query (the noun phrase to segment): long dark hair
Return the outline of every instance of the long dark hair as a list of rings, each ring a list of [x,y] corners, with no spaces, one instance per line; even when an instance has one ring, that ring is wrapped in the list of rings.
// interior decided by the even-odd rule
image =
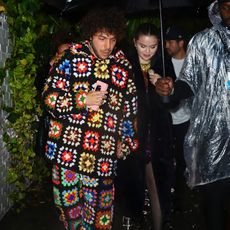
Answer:
[[[157,36],[155,37],[159,38],[159,32],[157,28],[154,24],[150,23],[143,23],[139,25],[135,33],[134,34],[134,39],[137,40],[138,40],[138,38],[142,35],[153,36]]]

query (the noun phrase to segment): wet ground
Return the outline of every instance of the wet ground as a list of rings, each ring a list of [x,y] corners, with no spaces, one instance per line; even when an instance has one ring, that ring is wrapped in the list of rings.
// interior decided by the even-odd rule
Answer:
[[[47,191],[38,195],[39,194],[33,194],[28,200],[29,205],[25,208],[19,213],[12,209],[5,216],[0,222],[0,229],[3,230],[64,230],[61,223],[60,223],[56,214],[56,211],[53,205],[52,194],[49,188],[47,193]],[[202,215],[199,204],[199,195],[198,191],[194,190],[195,191],[188,190],[186,199],[184,205],[184,210],[172,212],[172,222],[165,225],[164,230],[205,230],[203,226]],[[137,230],[152,230],[151,219],[150,206],[147,197],[146,202],[144,213],[144,220],[142,225]],[[128,229],[130,230],[137,229],[137,226],[132,225],[132,221],[130,224],[126,221],[123,225],[116,226],[115,230],[119,230]]]
[[[172,214],[171,221],[164,224],[162,228],[162,230],[206,230],[203,223],[201,207],[200,206],[200,202],[199,191],[197,190],[192,190],[188,189],[186,193],[186,199],[184,200],[183,207],[179,210],[173,210],[173,207],[172,210]],[[150,203],[148,197],[146,197],[145,207],[144,214],[144,220],[143,225],[138,228],[134,226],[132,221],[128,221],[131,223],[127,223],[127,219],[126,222],[125,220],[123,225],[124,226],[120,225],[122,227],[117,227],[113,230],[126,230],[124,229],[134,230],[138,229],[139,230],[153,230],[153,228],[151,222],[151,210]]]

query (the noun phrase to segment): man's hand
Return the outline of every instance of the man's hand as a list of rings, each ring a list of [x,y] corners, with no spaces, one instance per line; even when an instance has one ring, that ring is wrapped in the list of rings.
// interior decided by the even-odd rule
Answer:
[[[118,141],[117,144],[117,158],[120,159],[123,157],[122,152],[122,145],[121,141]]]
[[[169,96],[171,93],[173,89],[173,82],[172,78],[168,77],[163,77],[165,78],[159,78],[155,84],[156,90],[157,93],[161,96]]]
[[[94,106],[99,106],[103,104],[105,97],[106,99],[106,95],[108,92],[106,91],[92,91],[88,93],[86,97],[86,105],[87,107]]]

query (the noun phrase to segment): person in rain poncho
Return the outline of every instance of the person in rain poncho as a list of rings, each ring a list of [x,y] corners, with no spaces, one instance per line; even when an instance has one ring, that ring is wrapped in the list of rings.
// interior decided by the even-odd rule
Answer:
[[[230,199],[230,0],[219,0],[212,3],[208,8],[210,20],[213,25],[210,29],[206,29],[196,34],[191,40],[188,46],[187,54],[179,78],[174,84],[170,78],[162,78],[157,81],[156,85],[157,91],[160,95],[165,96],[170,95],[171,102],[179,101],[182,99],[187,99],[191,106],[191,122],[184,143],[185,158],[187,167],[188,183],[191,187],[198,186],[201,192],[204,210],[205,223],[208,230],[222,230],[227,229],[227,220],[229,221]]]

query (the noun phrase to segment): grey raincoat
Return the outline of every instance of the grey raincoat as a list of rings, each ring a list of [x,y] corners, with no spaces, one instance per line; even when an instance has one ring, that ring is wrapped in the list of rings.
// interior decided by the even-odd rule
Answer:
[[[187,54],[179,79],[186,82],[190,87],[194,94],[191,103],[191,124],[185,139],[184,149],[188,175],[188,183],[191,187],[213,182],[222,179],[230,177],[230,30],[219,22],[221,21],[217,8],[217,4],[215,1],[209,8],[210,21],[215,24],[210,28],[196,34],[191,40],[188,47]]]

